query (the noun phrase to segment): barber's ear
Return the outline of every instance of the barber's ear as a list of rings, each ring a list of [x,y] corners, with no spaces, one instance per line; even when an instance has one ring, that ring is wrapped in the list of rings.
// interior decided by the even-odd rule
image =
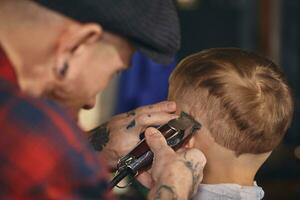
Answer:
[[[92,24],[74,25],[69,27],[61,36],[58,41],[56,52],[56,63],[55,70],[58,76],[63,76],[66,71],[67,71],[66,67],[68,67],[68,60],[72,55],[77,53],[80,52],[80,48],[84,46],[85,45],[92,43],[98,40],[102,35],[103,31],[102,32],[102,28],[100,25],[91,23]]]

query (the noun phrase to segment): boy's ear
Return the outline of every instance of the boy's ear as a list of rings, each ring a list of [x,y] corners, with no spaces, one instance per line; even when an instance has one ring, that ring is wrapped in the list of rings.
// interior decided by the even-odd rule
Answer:
[[[101,26],[97,24],[91,23],[90,24],[76,25],[71,26],[64,32],[62,34],[57,43],[56,54],[56,59],[55,70],[59,75],[61,71],[65,70],[65,65],[68,61],[69,58],[79,50],[81,46],[89,44],[95,42],[101,37],[103,32]]]
[[[185,143],[184,148],[191,149],[189,148],[194,148],[195,142],[195,137],[192,137]]]

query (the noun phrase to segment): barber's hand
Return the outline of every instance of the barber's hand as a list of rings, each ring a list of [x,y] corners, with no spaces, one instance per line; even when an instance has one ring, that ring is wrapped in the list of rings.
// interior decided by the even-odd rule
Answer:
[[[206,159],[202,152],[196,149],[183,150],[179,153],[177,153],[167,145],[166,140],[158,130],[154,128],[148,128],[145,134],[147,143],[154,154],[154,158],[152,167],[151,172],[151,180],[147,179],[147,172],[140,175],[139,180],[144,181],[143,184],[150,186],[151,189],[148,196],[148,199],[162,199],[166,200],[181,199],[191,199],[196,192],[199,184],[202,180],[203,176],[203,169],[206,163]]]
[[[176,106],[175,102],[165,101],[159,103],[138,108],[132,111],[114,116],[109,122],[99,127],[94,138],[96,138],[92,143],[96,150],[100,151],[100,152],[106,159],[110,167],[115,167],[119,159],[133,149],[135,145],[140,141],[139,134],[144,131],[147,127],[152,126],[156,126],[164,124],[178,116],[174,114],[176,110]]]

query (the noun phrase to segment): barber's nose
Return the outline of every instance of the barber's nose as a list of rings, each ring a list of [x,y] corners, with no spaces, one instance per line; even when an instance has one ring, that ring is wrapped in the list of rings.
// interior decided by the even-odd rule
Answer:
[[[83,109],[91,109],[95,106],[96,102],[96,97],[92,98],[87,102],[86,103],[83,107]]]

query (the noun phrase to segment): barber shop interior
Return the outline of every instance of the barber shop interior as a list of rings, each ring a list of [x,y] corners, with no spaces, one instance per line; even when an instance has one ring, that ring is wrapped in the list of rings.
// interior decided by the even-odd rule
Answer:
[[[182,37],[181,46],[172,63],[162,67],[143,56],[139,51],[135,53],[130,69],[115,77],[106,90],[98,96],[97,107],[90,111],[82,111],[80,117],[82,124],[87,130],[107,121],[112,115],[127,112],[141,106],[155,103],[167,99],[168,93],[168,77],[181,59],[200,50],[218,47],[236,47],[257,52],[270,58],[282,68],[292,89],[294,100],[294,114],[292,123],[281,143],[277,146],[268,159],[259,170],[255,177],[256,182],[264,189],[264,199],[269,200],[282,199],[295,200],[300,199],[300,94],[300,20],[300,2],[296,0],[239,0],[177,0]],[[135,200],[147,199],[148,189],[132,179],[128,179],[121,184],[124,188],[115,187],[113,191],[121,199]]]
[[[73,0],[0,0],[0,200],[37,199],[65,199],[175,200],[300,200],[300,0]]]

